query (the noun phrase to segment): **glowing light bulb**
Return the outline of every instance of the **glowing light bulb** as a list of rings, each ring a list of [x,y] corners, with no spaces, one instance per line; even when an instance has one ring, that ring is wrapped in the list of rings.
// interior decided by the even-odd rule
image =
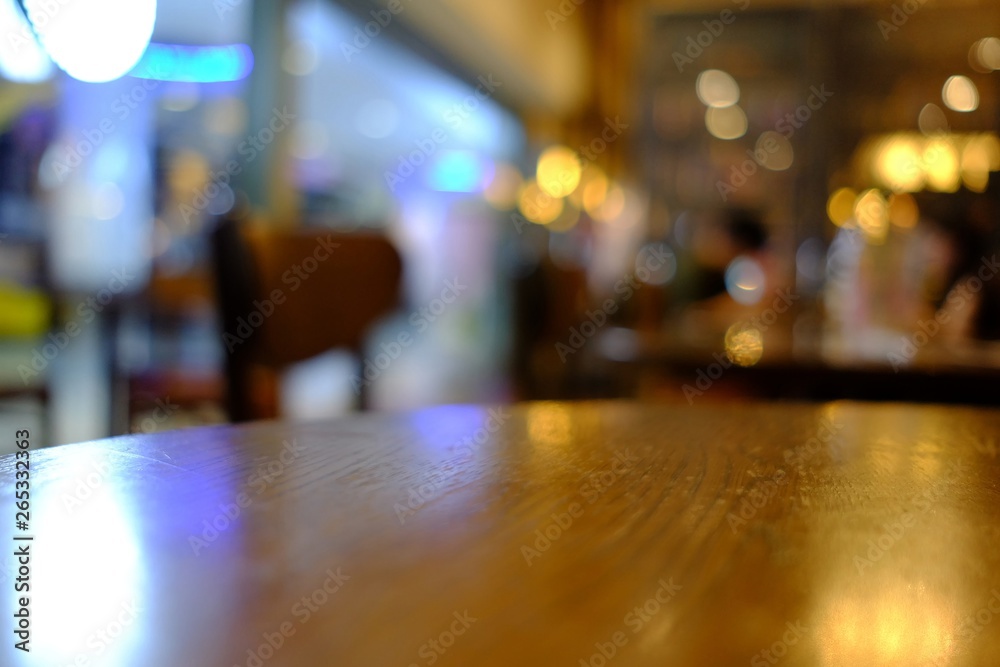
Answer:
[[[139,60],[149,43],[156,17],[156,0],[75,0],[71,3],[55,2],[44,0],[25,0],[24,6],[42,45],[55,63],[70,76],[81,81],[97,83],[115,80],[129,72]]]

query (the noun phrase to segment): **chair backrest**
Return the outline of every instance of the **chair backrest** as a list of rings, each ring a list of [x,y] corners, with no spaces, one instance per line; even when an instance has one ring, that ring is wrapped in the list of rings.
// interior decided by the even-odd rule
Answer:
[[[339,346],[358,352],[371,325],[398,306],[403,266],[399,253],[388,239],[380,235],[359,233],[344,234],[322,229],[274,229],[251,227],[232,219],[221,222],[212,237],[223,338],[227,352],[227,375],[231,418],[237,421],[251,418],[248,400],[249,367],[261,366],[276,370]]]

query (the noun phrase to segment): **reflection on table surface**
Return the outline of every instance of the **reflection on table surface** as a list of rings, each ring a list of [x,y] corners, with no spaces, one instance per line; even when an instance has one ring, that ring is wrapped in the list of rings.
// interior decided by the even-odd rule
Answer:
[[[997,440],[1000,414],[979,409],[839,402],[820,404],[669,407],[622,403],[536,403],[500,408],[457,406],[305,424],[265,423],[128,437],[32,451],[31,654],[13,650],[11,613],[4,614],[2,663],[12,665],[479,665],[612,664],[983,665],[1000,651],[1000,577]],[[3,505],[13,507],[14,457],[0,458]],[[4,609],[15,608],[9,559],[2,592]]]

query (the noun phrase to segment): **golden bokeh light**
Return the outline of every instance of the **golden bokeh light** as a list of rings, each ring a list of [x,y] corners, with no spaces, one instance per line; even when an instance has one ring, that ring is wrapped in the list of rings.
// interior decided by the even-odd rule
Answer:
[[[563,199],[552,197],[540,189],[538,183],[531,181],[522,186],[518,199],[518,206],[521,213],[525,218],[534,223],[546,225],[555,220],[562,213],[564,205]]]
[[[709,107],[705,115],[705,123],[708,130],[714,137],[725,140],[731,140],[740,138],[746,133],[748,125],[746,115],[737,104],[723,108]]]
[[[925,146],[923,153],[923,162],[929,189],[942,192],[954,192],[959,188],[960,178],[960,165],[959,156],[954,143],[950,137],[941,137],[929,140]]]
[[[990,159],[988,147],[984,142],[973,139],[967,142],[962,152],[961,163],[961,176],[963,185],[970,190],[976,192],[985,192],[989,181]]]
[[[602,222],[611,222],[615,220],[622,214],[625,209],[626,201],[624,189],[620,186],[616,184],[611,184],[607,191],[606,196],[599,206],[592,211],[587,210],[595,220]]]
[[[978,108],[979,102],[979,93],[974,83],[968,77],[961,75],[955,75],[948,78],[942,89],[942,100],[948,108],[960,112],[971,112]]]
[[[830,220],[837,226],[844,226],[853,218],[855,202],[857,199],[857,193],[851,188],[844,187],[838,189],[830,195],[827,204],[827,214]]]
[[[888,207],[889,219],[892,224],[898,227],[906,229],[913,228],[917,223],[919,219],[919,209],[913,196],[907,193],[898,193],[890,196],[888,202]]]
[[[729,107],[739,102],[740,90],[738,85],[731,75],[721,70],[712,69],[701,72],[698,76],[696,82],[696,93],[700,101],[707,106],[719,108]]]
[[[539,158],[536,171],[536,177],[539,187],[550,196],[559,198],[567,196],[576,189],[580,181],[582,171],[579,156],[571,149],[564,146],[553,146],[546,149]]]
[[[754,366],[763,356],[763,338],[761,332],[756,328],[748,327],[743,323],[738,323],[730,326],[725,335],[725,351],[727,356],[732,362],[744,367]]]
[[[577,187],[568,197],[571,203],[579,209],[587,209],[586,203],[588,188],[590,189],[591,197],[597,197],[597,202],[591,205],[594,207],[599,206],[605,196],[607,189],[607,178],[602,169],[594,164],[588,164],[582,171],[579,183]]]
[[[508,163],[497,163],[491,180],[484,192],[484,197],[489,204],[499,210],[509,210],[516,206],[519,192],[523,183],[522,175],[516,167]]]
[[[582,208],[592,215],[603,205],[608,194],[608,182],[606,178],[591,180],[583,189],[582,198]]]
[[[973,136],[969,141],[978,143],[987,156],[988,162],[988,168],[991,172],[1000,170],[1000,139],[994,133],[986,133]]]
[[[869,189],[860,194],[856,202],[854,214],[859,226],[867,241],[873,244],[880,244],[884,242],[889,229],[889,220],[888,205],[885,199],[877,189]]]
[[[922,161],[920,144],[916,139],[910,136],[901,134],[887,138],[879,147],[875,163],[875,169],[877,178],[890,189],[897,192],[917,192],[924,186],[925,177],[921,162]]]
[[[862,145],[856,158],[859,165],[868,164],[868,175],[880,187],[898,193],[917,192],[925,189],[940,192],[955,192],[963,184],[971,190],[982,193],[988,185],[989,172],[1000,170],[1000,138],[993,132],[976,134],[943,132],[933,134],[910,132],[901,132],[870,138]],[[926,113],[922,112],[921,123],[923,127]]]

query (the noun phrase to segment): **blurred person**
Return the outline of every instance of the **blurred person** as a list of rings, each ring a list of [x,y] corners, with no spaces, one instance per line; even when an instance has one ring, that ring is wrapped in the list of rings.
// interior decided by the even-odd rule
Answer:
[[[712,328],[726,329],[736,320],[748,317],[764,307],[781,284],[778,278],[777,264],[770,246],[770,234],[759,213],[750,209],[735,208],[724,210],[718,219],[696,231],[690,247],[698,266],[693,295],[696,300],[687,308],[686,317],[693,318],[700,324]],[[734,298],[732,275],[727,281],[727,272],[741,268],[735,263],[739,260],[747,260],[740,264],[752,273],[753,294],[741,300]]]
[[[946,266],[938,267],[943,276],[943,289],[938,291],[932,304],[934,319],[940,324],[943,336],[949,340],[976,339],[1000,340],[1000,267],[995,260],[996,242],[991,236],[988,211],[981,206],[974,205],[967,207],[957,208],[949,215],[929,219],[947,249],[943,256],[949,260]]]

